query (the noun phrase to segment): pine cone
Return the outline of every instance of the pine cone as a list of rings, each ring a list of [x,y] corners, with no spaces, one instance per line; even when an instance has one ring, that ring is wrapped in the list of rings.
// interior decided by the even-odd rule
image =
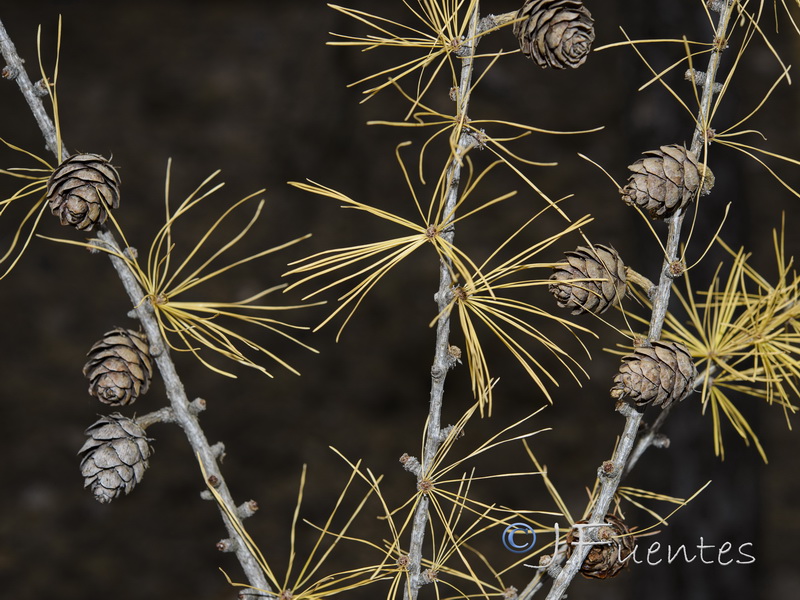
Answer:
[[[576,250],[565,253],[566,260],[556,263],[553,273],[549,279],[555,283],[549,284],[549,290],[555,297],[560,308],[571,308],[571,314],[575,315],[587,312],[600,314],[619,302],[626,292],[626,274],[625,267],[618,253],[613,248],[598,244],[591,247],[579,246]]]
[[[592,18],[590,13],[580,0],[527,0],[516,15],[516,21],[513,26],[513,33],[517,37],[522,53],[543,68],[549,67],[557,69],[576,68],[585,62],[595,37]]]
[[[680,402],[692,391],[697,371],[688,349],[682,344],[675,342],[652,341],[651,346],[636,347],[633,353],[622,358],[622,363],[614,379],[614,385],[611,390],[611,396],[617,400],[628,396],[636,406],[651,404],[665,408],[674,402]]]
[[[148,460],[153,451],[148,442],[153,440],[146,437],[144,429],[133,421],[118,413],[114,413],[106,417],[102,417],[85,431],[89,438],[78,453],[82,455],[80,468],[85,481],[84,487],[90,487],[96,499],[102,503],[110,502],[124,491],[126,495],[139,483],[149,465]]]
[[[678,210],[688,206],[696,196],[699,189],[701,196],[709,193],[714,184],[714,176],[710,169],[699,162],[695,154],[681,145],[668,145],[656,150],[644,152],[645,156],[628,167],[632,172],[626,185],[621,191],[623,201],[629,205],[636,205],[648,212],[652,219],[667,218]]]
[[[63,161],[52,173],[47,184],[46,198],[52,214],[58,216],[62,225],[70,225],[80,230],[90,230],[96,225],[101,225],[107,220],[107,210],[118,208],[120,201],[120,178],[117,171],[108,160],[98,154],[75,154]]]
[[[125,406],[135,401],[139,395],[144,394],[148,390],[153,370],[147,338],[144,333],[121,328],[117,328],[106,333],[101,340],[94,344],[88,353],[89,359],[83,369],[83,374],[90,380],[89,393],[110,406]]]
[[[621,519],[611,514],[606,514],[604,520],[608,525],[599,528],[598,536],[603,542],[591,547],[579,571],[586,577],[591,578],[603,579],[616,576],[629,561],[627,560],[634,550],[635,546],[635,537],[627,534],[631,532]],[[573,527],[566,536],[567,559],[586,536],[586,528]],[[577,524],[589,523],[585,519],[577,522]],[[614,537],[623,535],[626,537]]]

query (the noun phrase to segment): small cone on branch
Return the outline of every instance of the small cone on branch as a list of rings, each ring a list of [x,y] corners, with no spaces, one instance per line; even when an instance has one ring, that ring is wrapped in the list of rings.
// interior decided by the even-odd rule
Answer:
[[[604,520],[607,525],[600,527],[598,533],[601,543],[592,546],[580,569],[581,574],[588,578],[604,579],[616,576],[629,561],[627,560],[634,550],[635,546],[635,537],[630,535],[630,530],[620,518],[607,513]],[[587,537],[586,528],[573,527],[566,536],[567,558],[578,548],[581,543],[587,544],[592,542],[584,541]],[[587,520],[580,520],[576,524],[587,524]]]
[[[94,344],[87,355],[89,359],[83,369],[83,374],[90,380],[89,393],[104,403],[114,406],[125,406],[133,402],[148,390],[153,371],[148,340],[144,333],[122,328],[117,328],[104,334],[103,338]]]
[[[682,344],[675,342],[652,341],[650,346],[637,347],[632,354],[624,356],[618,372],[614,378],[614,385],[611,390],[611,396],[615,399],[630,398],[635,405],[640,407],[649,404],[666,408],[672,403],[680,402],[692,391],[697,374],[696,368],[688,349]]]
[[[559,307],[570,309],[573,315],[589,312],[599,315],[618,302],[625,296],[627,278],[625,266],[616,250],[608,246],[598,244],[590,247],[579,246],[576,250],[565,253],[566,259],[555,264],[550,279],[549,289],[556,299]]]
[[[96,225],[102,225],[107,219],[109,209],[117,209],[120,202],[120,178],[118,172],[107,159],[97,154],[75,154],[64,160],[52,173],[47,183],[46,196],[52,214],[58,216],[61,224],[73,226],[79,230],[89,231]]]
[[[632,173],[629,177],[628,182],[621,191],[623,201],[630,206],[636,205],[648,213],[652,219],[662,219],[689,205],[698,193],[705,195],[709,193],[714,184],[714,176],[710,169],[701,163],[693,152],[680,145],[667,145],[655,150],[645,152],[644,156],[628,167]]]
[[[585,62],[595,37],[592,16],[580,0],[527,0],[517,13],[513,31],[518,40],[522,53],[541,67],[558,69],[577,68]]]
[[[81,459],[80,469],[85,481],[84,487],[89,487],[98,501],[102,503],[108,503],[124,492],[127,495],[140,481],[149,465],[148,460],[153,451],[149,443],[151,439],[146,437],[144,429],[132,420],[118,413],[114,413],[106,417],[102,417],[85,431],[88,438],[79,452]]]

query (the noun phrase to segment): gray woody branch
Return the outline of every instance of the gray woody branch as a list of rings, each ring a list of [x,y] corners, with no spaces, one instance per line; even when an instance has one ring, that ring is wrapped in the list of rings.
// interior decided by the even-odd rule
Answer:
[[[108,251],[113,265],[134,307],[134,311],[149,339],[152,354],[165,383],[166,393],[170,403],[172,420],[181,426],[192,448],[199,458],[208,476],[208,484],[213,486],[230,510],[230,514],[246,516],[254,511],[238,509],[228,489],[218,465],[219,445],[210,446],[198,419],[198,402],[190,403],[163,339],[152,307],[125,261],[121,258],[123,251],[110,231],[99,231],[96,243]],[[1,21],[0,23],[0,49],[7,65],[2,72],[4,78],[15,80],[27,102],[42,133],[49,150],[59,159],[68,155],[65,146],[58,147],[56,129],[43,105],[41,97],[27,75],[23,61],[18,54]],[[269,592],[270,588],[263,572],[225,513],[220,511],[231,542],[225,549],[234,551],[251,586]],[[242,506],[255,506],[252,502]]]
[[[626,419],[622,434],[611,459],[604,462],[598,470],[598,478],[600,482],[600,492],[595,502],[590,518],[589,523],[603,523],[625,470],[630,455],[633,450],[643,413],[626,403],[621,403],[617,409]],[[653,307],[648,337],[651,342],[660,338],[670,298],[672,282],[675,276],[674,265],[679,264],[679,247],[681,226],[685,215],[685,209],[681,209],[668,219],[668,237],[666,247],[666,255],[658,284],[652,296]],[[690,150],[700,157],[706,139],[706,131],[712,100],[716,90],[715,79],[719,67],[720,57],[725,45],[721,43],[715,43],[702,81],[698,82],[703,90],[695,129]],[[592,546],[588,544],[582,544],[577,546],[555,579],[546,600],[561,600],[572,580],[577,574]],[[726,39],[733,8],[733,0],[718,0],[710,7],[720,12],[715,35],[715,42]],[[591,541],[596,534],[596,528],[587,528],[586,533]],[[658,439],[653,435],[650,440]]]
[[[441,415],[445,381],[448,370],[454,366],[455,360],[449,349],[450,315],[446,311],[452,296],[452,264],[443,256],[440,265],[440,282],[435,298],[441,316],[437,322],[434,360],[431,371],[431,385],[429,414],[422,460],[422,467],[417,474],[418,487],[429,474],[428,470],[446,435],[441,426]],[[409,549],[408,584],[404,593],[404,600],[416,600],[421,585],[432,580],[421,573],[422,550],[429,513],[429,498],[424,494],[420,499],[414,517]],[[476,1],[470,20],[469,30],[458,51],[462,61],[458,92],[454,99],[458,104],[457,114],[462,118],[468,114],[473,67],[473,60],[478,41],[479,5]],[[458,143],[447,171],[448,188],[442,215],[453,220],[458,199],[461,167],[464,156],[477,142],[468,129],[462,127]],[[450,246],[453,242],[455,233],[454,224],[443,223],[440,235]]]

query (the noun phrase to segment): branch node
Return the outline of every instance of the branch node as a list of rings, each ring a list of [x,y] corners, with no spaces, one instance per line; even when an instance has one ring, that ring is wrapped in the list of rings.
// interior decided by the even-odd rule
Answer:
[[[448,369],[453,369],[458,363],[458,365],[462,364],[461,358],[462,354],[461,348],[452,344],[448,346],[447,357],[448,365]]]
[[[225,457],[225,446],[223,442],[217,442],[217,443],[209,447],[215,459],[222,463]]]
[[[465,36],[454,37],[450,42],[451,46],[454,50],[455,55],[461,57],[470,56],[472,52],[472,49],[470,44],[465,43]]]
[[[445,291],[439,290],[434,295],[434,301],[438,304],[436,305],[442,306],[447,305],[450,301],[452,297],[452,290],[443,290]]]
[[[438,581],[438,577],[439,571],[431,568],[428,568],[421,574],[420,579],[422,584],[426,584],[431,583]]]
[[[463,153],[473,148],[477,148],[480,150],[484,149],[489,138],[486,134],[484,129],[466,131],[464,135],[468,135],[467,143]]]
[[[651,442],[652,446],[663,449],[669,448],[670,444],[670,439],[664,434],[659,433],[654,436]]]
[[[238,506],[236,512],[238,517],[243,520],[247,518],[251,517],[258,511],[259,507],[256,501],[251,499],[251,500],[245,502]]]
[[[213,495],[210,491],[206,489],[207,490],[203,490],[200,494],[201,499],[209,501],[215,501],[215,499]]]
[[[605,460],[602,464],[598,469],[598,477],[602,479],[605,478],[613,478],[618,471],[617,467],[612,460]]]
[[[444,442],[453,430],[455,426],[449,425],[448,426],[440,430],[439,435],[439,439],[438,440],[440,444]],[[460,431],[457,437],[461,437],[464,433]]]
[[[516,19],[518,11],[514,10],[509,12],[500,14],[498,15],[490,14],[480,19],[477,28],[477,34],[482,35],[493,30],[500,28],[510,23]]]
[[[230,538],[226,538],[219,541],[216,545],[216,549],[221,552],[235,552],[237,549],[237,542]]]
[[[205,399],[199,398],[195,398],[189,405],[189,411],[192,415],[196,416],[207,408],[207,403]]]
[[[404,469],[419,477],[421,473],[421,464],[417,458],[404,453],[399,460],[402,465],[403,465]]]
[[[18,68],[7,65],[2,70],[1,74],[2,78],[10,80],[15,80],[19,74],[19,70]]]
[[[48,84],[43,78],[34,83],[32,89],[35,95],[43,97],[48,95]]]
[[[502,594],[502,598],[505,600],[516,600],[518,597],[518,592],[517,588],[513,586],[508,586],[510,587],[505,588]]]
[[[693,81],[698,87],[705,87],[706,84],[705,80],[706,76],[706,72],[694,69],[688,69],[685,73],[685,79],[688,81]],[[718,94],[723,90],[723,85],[718,82],[713,82],[711,93]],[[726,43],[725,47],[727,47]]]
[[[668,265],[667,272],[667,276],[671,279],[675,279],[682,276],[686,270],[686,265],[682,260],[678,259],[673,261]]]

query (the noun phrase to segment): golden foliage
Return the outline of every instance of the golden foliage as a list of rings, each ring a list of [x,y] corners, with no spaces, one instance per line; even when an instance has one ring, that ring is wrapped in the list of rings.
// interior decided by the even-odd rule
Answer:
[[[453,86],[457,86],[459,67],[455,58],[465,42],[471,42],[466,37],[469,22],[463,16],[472,14],[478,4],[477,0],[402,0],[417,24],[407,25],[367,12],[332,4],[327,6],[368,26],[374,32],[363,36],[355,35],[333,34],[338,39],[329,43],[333,45],[361,47],[364,52],[383,47],[412,49],[421,53],[416,57],[373,74],[351,84],[355,86],[368,82],[373,85],[363,92],[368,100],[393,83],[413,74],[418,74],[415,97],[420,100],[430,88],[439,73],[445,69]],[[374,82],[385,77],[386,81]]]
[[[397,225],[411,233],[397,238],[323,251],[290,264],[295,267],[284,275],[303,275],[302,279],[290,284],[288,290],[331,274],[348,273],[306,295],[304,301],[333,287],[356,280],[355,284],[338,298],[340,304],[315,330],[319,329],[347,307],[349,312],[338,332],[337,339],[365,297],[379,281],[401,262],[421,247],[431,244],[444,264],[453,266],[452,276],[471,281],[471,274],[475,268],[470,259],[443,236],[445,230],[461,220],[514,195],[510,193],[497,197],[458,217],[454,216],[455,211],[469,199],[477,184],[495,165],[491,165],[475,177],[470,176],[454,210],[445,212],[446,199],[454,183],[449,170],[444,170],[434,187],[429,201],[424,209],[400,154],[400,149],[409,144],[405,143],[398,146],[396,156],[419,217],[416,222],[393,213],[355,200],[340,192],[313,182],[306,183],[290,182],[296,188],[343,202],[345,207],[360,210]]]
[[[150,244],[145,265],[141,265],[135,252],[125,251],[121,253],[110,250],[95,239],[87,243],[55,240],[109,252],[124,261],[135,277],[144,294],[143,302],[149,302],[153,309],[163,338],[173,350],[192,353],[206,367],[224,376],[235,377],[233,373],[214,366],[201,351],[205,349],[272,377],[271,373],[259,362],[248,356],[249,351],[261,354],[294,373],[300,373],[270,350],[228,326],[226,322],[257,326],[310,350],[316,352],[289,332],[309,329],[264,315],[272,313],[309,307],[314,305],[269,305],[258,302],[264,297],[285,287],[283,283],[263,289],[249,297],[238,301],[184,300],[186,293],[238,267],[288,247],[308,237],[304,236],[231,262],[219,264],[222,258],[244,238],[259,218],[265,202],[259,199],[253,215],[245,227],[225,243],[208,250],[208,257],[201,258],[214,233],[236,210],[257,199],[263,189],[237,201],[225,210],[181,258],[175,257],[176,244],[173,240],[173,229],[188,213],[219,190],[224,184],[211,185],[219,170],[208,177],[172,211],[170,204],[171,160],[168,164],[165,188],[165,221]],[[118,222],[109,214],[126,246],[130,247]]]
[[[714,452],[724,459],[722,417],[726,418],[747,444],[753,442],[762,458],[766,461],[765,451],[752,428],[736,405],[736,399],[746,396],[781,406],[789,423],[789,415],[798,409],[791,401],[798,396],[798,378],[800,374],[800,290],[800,277],[793,271],[793,260],[785,255],[784,233],[775,231],[773,237],[777,268],[777,282],[771,283],[748,263],[750,256],[741,249],[736,251],[719,241],[732,258],[732,263],[724,268],[720,264],[707,290],[698,291],[693,288],[690,277],[686,276],[684,292],[676,286],[672,289],[689,318],[685,323],[672,313],[667,314],[663,338],[684,343],[694,357],[700,375],[697,382],[704,414],[710,407],[713,423]]]
[[[576,372],[585,373],[578,360],[558,343],[549,338],[537,323],[555,322],[574,335],[580,341],[575,332],[596,336],[591,330],[541,308],[526,298],[519,299],[516,294],[529,292],[534,288],[548,286],[552,263],[532,262],[536,256],[564,236],[577,231],[592,220],[589,216],[585,216],[544,239],[530,245],[489,270],[488,265],[512,241],[539,217],[552,207],[548,206],[534,215],[497,248],[464,284],[457,285],[452,291],[450,303],[437,319],[456,309],[464,338],[473,394],[480,400],[482,412],[486,408],[491,414],[492,398],[491,374],[476,324],[481,323],[493,333],[512,354],[547,399],[553,402],[545,383],[557,386],[558,381],[526,346],[529,341],[549,351],[580,384]],[[543,269],[548,269],[545,275],[535,275]]]

